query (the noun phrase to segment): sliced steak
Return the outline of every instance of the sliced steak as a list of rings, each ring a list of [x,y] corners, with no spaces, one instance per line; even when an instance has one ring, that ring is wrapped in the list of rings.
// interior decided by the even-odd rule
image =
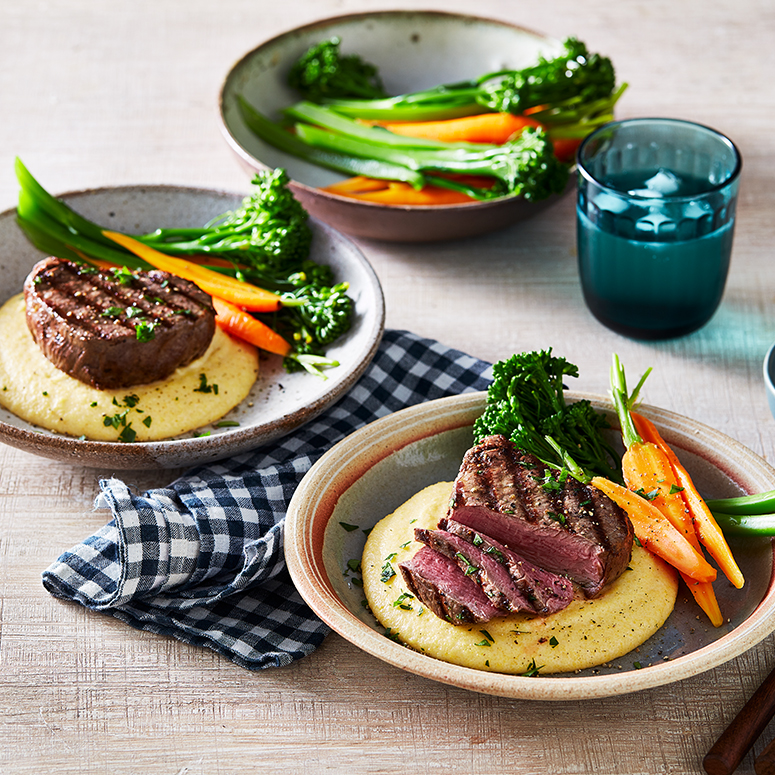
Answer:
[[[410,560],[398,564],[402,575],[411,593],[439,617],[454,624],[475,623],[484,623],[496,618],[505,616],[508,612],[494,606],[479,586],[460,569],[456,562],[424,545]]]
[[[415,529],[415,539],[455,562],[465,574],[477,583],[493,605],[502,610],[512,612],[528,611],[535,613],[530,601],[515,584],[506,567],[494,557],[485,553],[481,549],[462,538],[444,530]]]
[[[520,593],[528,602],[528,606],[525,610],[544,615],[554,613],[567,607],[574,598],[573,584],[566,576],[548,571],[535,565],[504,545],[487,536],[451,519],[444,518],[439,522],[439,531],[445,531],[456,536],[477,548],[488,558],[496,561],[507,570],[509,577]]]
[[[36,264],[24,285],[27,325],[34,339],[47,358],[59,369],[82,382],[101,389],[122,388],[166,378],[178,368],[203,355],[210,343],[215,330],[215,314],[210,297],[190,282],[161,271],[136,272],[99,270],[61,258],[49,258]]]
[[[632,525],[623,510],[594,488],[569,477],[563,483],[557,480],[556,473],[532,455],[519,449],[504,436],[489,436],[469,450],[465,455],[455,483],[449,517],[505,545],[532,563],[552,572],[566,575],[581,586],[587,596],[594,596],[624,571],[630,560],[633,537]]]

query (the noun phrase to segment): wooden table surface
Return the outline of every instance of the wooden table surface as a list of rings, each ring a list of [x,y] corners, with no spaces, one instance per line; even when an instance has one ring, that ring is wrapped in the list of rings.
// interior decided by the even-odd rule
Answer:
[[[251,771],[329,773],[698,773],[703,755],[775,663],[772,637],[727,664],[676,684],[622,697],[581,702],[525,702],[469,693],[395,670],[331,634],[316,653],[285,669],[247,672],[211,652],[131,629],[111,618],[54,600],[43,590],[39,574],[61,553],[104,524],[105,512],[91,510],[99,479],[114,472],[54,462],[0,445],[0,773],[221,774]],[[580,366],[576,390],[605,394],[611,353],[618,351],[633,374],[653,365],[646,400],[711,425],[775,463],[775,422],[768,412],[761,377],[762,358],[775,336],[773,316],[775,232],[775,101],[773,95],[775,12],[764,0],[584,0],[499,1],[425,0],[419,7],[504,19],[561,38],[573,34],[613,59],[620,79],[631,84],[618,109],[621,116],[662,115],[697,120],[726,132],[739,144],[745,159],[731,274],[720,311],[702,331],[675,341],[648,344],[625,339],[600,326],[585,309],[577,278],[573,196],[528,222],[482,238],[429,245],[359,243],[381,279],[386,297],[388,327],[411,329],[490,361],[523,350],[551,347]],[[248,181],[218,132],[216,99],[222,78],[236,59],[263,40],[298,24],[339,14],[392,7],[367,0],[227,0],[29,0],[0,2],[0,209],[14,207],[17,190],[11,163],[17,154],[52,193],[128,183],[172,183],[247,191]],[[133,486],[165,485],[178,471],[122,473]],[[754,755],[775,735],[772,725],[754,748]],[[738,772],[753,773],[753,755],[749,753]]]

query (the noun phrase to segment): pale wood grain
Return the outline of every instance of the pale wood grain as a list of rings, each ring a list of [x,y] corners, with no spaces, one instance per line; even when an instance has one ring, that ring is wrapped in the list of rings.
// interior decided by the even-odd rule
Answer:
[[[628,697],[565,703],[518,702],[454,689],[390,668],[332,634],[315,654],[288,668],[251,674],[212,653],[129,628],[110,617],[51,599],[40,584],[40,572],[62,552],[105,523],[106,512],[92,509],[100,478],[114,474],[50,461],[0,446],[0,773],[220,774],[244,772],[371,773],[672,773],[697,773],[710,746],[773,666],[773,638],[728,664],[681,683]],[[611,351],[618,351],[632,373],[653,365],[645,399],[712,425],[775,462],[775,422],[768,413],[760,378],[762,357],[774,336],[773,297],[775,102],[770,81],[775,58],[775,13],[762,0],[639,0],[624,2],[553,0],[534,2],[429,0],[421,6],[501,18],[559,37],[574,34],[613,58],[621,78],[632,85],[620,105],[621,116],[666,115],[702,121],[729,133],[743,150],[745,165],[732,270],[721,310],[705,329],[684,339],[650,345],[623,339],[597,324],[585,309],[577,279],[573,198],[568,197],[532,221],[474,240],[432,245],[360,243],[384,283],[389,327],[407,328],[491,361],[519,350],[550,347],[581,366],[575,389],[605,393]],[[53,192],[127,183],[177,183],[245,191],[248,181],[219,135],[215,107],[221,79],[235,59],[261,41],[300,23],[348,12],[392,7],[392,3],[337,0],[272,3],[265,0],[112,0],[1,1],[0,9],[0,208],[13,207],[17,189],[11,165],[17,153]],[[176,471],[122,473],[139,489],[167,483]],[[737,772],[753,773],[753,759],[775,734],[771,724]]]

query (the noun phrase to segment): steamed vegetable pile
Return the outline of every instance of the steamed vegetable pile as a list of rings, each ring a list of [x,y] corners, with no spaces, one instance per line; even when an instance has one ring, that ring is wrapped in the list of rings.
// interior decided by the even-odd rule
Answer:
[[[47,193],[17,158],[15,170],[21,187],[16,219],[34,245],[47,254],[102,266],[125,267],[129,270],[160,269],[193,282],[213,297],[217,323],[226,331],[266,351],[283,356],[287,371],[304,369],[322,376],[322,369],[339,364],[325,357],[325,349],[352,326],[353,306],[346,282],[335,282],[331,268],[310,260],[312,236],[306,212],[287,187],[288,177],[283,169],[257,174],[253,181],[256,189],[234,210],[221,215],[199,228],[161,228],[149,234],[132,236],[107,230],[78,214],[62,201]]]
[[[677,569],[698,604],[717,628],[724,621],[712,586],[718,572],[704,556],[706,551],[736,589],[743,587],[744,579],[718,522],[733,532],[771,533],[775,524],[772,513],[775,493],[705,502],[673,450],[667,445],[652,422],[634,409],[648,370],[632,392],[628,392],[624,369],[615,355],[611,375],[611,393],[619,421],[625,452],[620,458],[603,433],[610,425],[586,400],[568,404],[563,397],[563,377],[579,375],[576,367],[548,351],[518,354],[493,366],[493,382],[488,390],[486,409],[473,428],[476,442],[491,434],[502,434],[565,476],[572,476],[601,490],[628,514],[639,543]]]
[[[613,117],[613,107],[627,85],[616,88],[614,69],[609,59],[589,53],[584,43],[570,37],[557,58],[542,58],[528,68],[487,73],[475,79],[392,97],[384,96],[377,69],[356,55],[342,56],[339,39],[334,38],[311,48],[290,70],[288,81],[305,99],[285,109],[279,123],[262,114],[241,95],[238,99],[245,124],[261,139],[289,154],[354,177],[324,189],[336,194],[390,204],[444,204],[518,195],[532,202],[563,191],[568,181],[569,165],[582,138]]]

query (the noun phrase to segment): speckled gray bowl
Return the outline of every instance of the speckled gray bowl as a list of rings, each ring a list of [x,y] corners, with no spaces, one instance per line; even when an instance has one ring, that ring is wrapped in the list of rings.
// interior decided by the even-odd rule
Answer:
[[[501,69],[524,67],[534,62],[539,54],[554,56],[563,48],[559,41],[505,22],[441,12],[400,10],[355,14],[315,22],[279,35],[244,55],[227,75],[220,93],[220,119],[223,136],[247,171],[280,167],[288,169],[294,193],[312,215],[351,235],[382,240],[427,242],[468,237],[503,228],[535,215],[558,200],[557,196],[532,204],[519,197],[505,197],[493,201],[439,206],[390,206],[339,196],[318,189],[347,177],[285,154],[256,137],[244,123],[236,97],[241,94],[263,114],[275,119],[278,111],[299,100],[299,95],[285,85],[288,68],[311,46],[334,35],[341,37],[343,53],[357,53],[379,67],[387,93],[397,94],[475,77]]]
[[[139,469],[162,467],[183,467],[229,457],[277,439],[317,416],[351,387],[372,359],[381,338],[384,324],[384,301],[379,280],[360,250],[348,239],[325,224],[313,221],[312,259],[332,267],[337,279],[348,281],[355,304],[354,328],[329,350],[330,356],[340,362],[340,366],[328,371],[326,380],[304,373],[286,374],[277,355],[262,359],[260,376],[247,398],[223,419],[239,421],[239,427],[224,428],[206,427],[211,435],[132,444],[87,441],[46,431],[28,424],[0,407],[0,441],[46,457],[102,468]],[[76,210],[103,226],[132,233],[146,233],[160,226],[199,226],[237,205],[245,195],[211,190],[169,186],[129,186],[70,193],[61,197]],[[0,214],[0,304],[22,290],[23,281],[34,263],[44,255],[31,245],[15,221],[15,209]]]
[[[362,556],[366,530],[426,485],[455,478],[463,454],[472,442],[472,423],[484,409],[485,393],[474,393],[430,402],[395,413],[356,432],[330,450],[308,472],[292,499],[286,520],[285,545],[287,563],[296,586],[311,608],[342,637],[387,663],[428,678],[470,690],[507,697],[538,700],[574,700],[623,694],[674,682],[716,667],[757,644],[775,628],[775,586],[773,582],[773,546],[768,538],[738,540],[731,545],[747,583],[738,591],[721,576],[713,585],[727,623],[714,630],[684,588],[680,588],[676,608],[663,627],[634,654],[579,673],[532,677],[502,674],[456,666],[408,649],[388,638],[381,627],[362,605],[363,592],[347,571],[347,561]],[[698,487],[708,497],[721,497],[775,489],[775,468],[723,433],[665,410],[644,406],[641,412],[652,419],[688,469]],[[569,400],[587,398],[614,421],[611,405],[600,397],[568,393]],[[340,523],[357,526],[357,530],[344,530]]]

